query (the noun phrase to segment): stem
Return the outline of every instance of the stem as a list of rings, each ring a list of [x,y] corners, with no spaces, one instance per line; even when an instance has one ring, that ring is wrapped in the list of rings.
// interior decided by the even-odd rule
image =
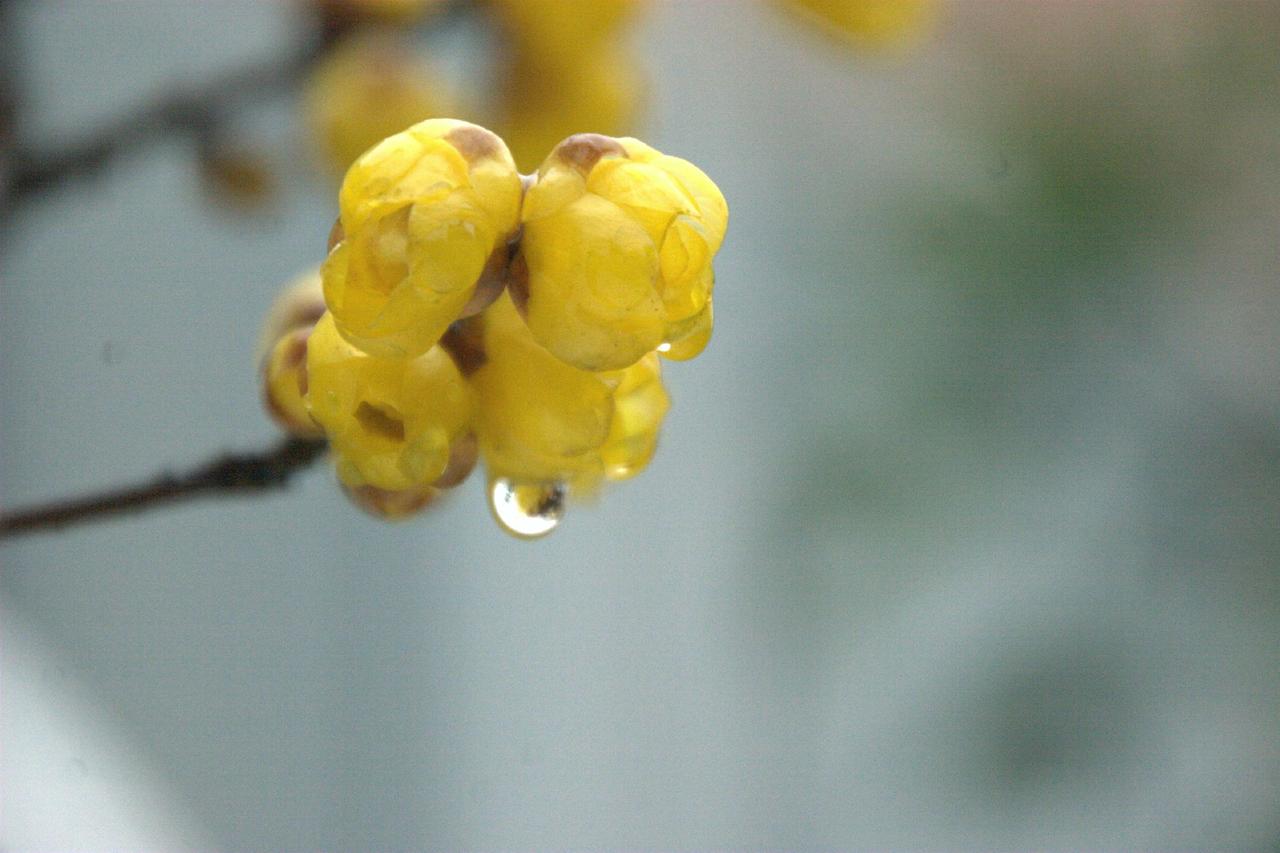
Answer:
[[[233,494],[250,494],[285,487],[293,476],[319,458],[328,446],[323,440],[289,437],[265,452],[225,455],[189,472],[176,475],[166,473],[147,483],[65,501],[0,514],[0,539],[36,532],[55,530],[66,526],[206,495]]]
[[[170,134],[187,134],[201,141],[216,134],[219,122],[241,100],[268,96],[294,84],[319,56],[323,42],[318,40],[281,59],[275,59],[215,78],[205,85],[162,97],[104,125],[95,132],[58,150],[46,152],[18,149],[12,151],[11,173],[0,204],[0,210],[10,209],[43,191],[74,177],[91,175],[125,152]]]
[[[12,170],[12,151],[16,135],[15,122],[17,111],[17,87],[15,81],[14,56],[17,45],[12,33],[10,4],[0,0],[0,201],[8,196],[9,175]]]
[[[123,153],[165,136],[186,134],[205,146],[219,137],[227,118],[240,101],[264,98],[286,90],[299,82],[316,62],[346,34],[368,22],[346,3],[318,3],[314,34],[282,59],[274,59],[216,77],[203,86],[171,93],[102,126],[96,132],[53,152],[25,150],[20,143],[11,150],[10,172],[7,181],[0,181],[0,216],[45,190],[74,177],[94,174]],[[469,9],[469,4],[460,0],[451,0],[425,19],[429,26],[443,26]],[[0,26],[5,23],[4,7],[9,0],[0,0]],[[0,54],[0,60],[13,61],[6,55]]]

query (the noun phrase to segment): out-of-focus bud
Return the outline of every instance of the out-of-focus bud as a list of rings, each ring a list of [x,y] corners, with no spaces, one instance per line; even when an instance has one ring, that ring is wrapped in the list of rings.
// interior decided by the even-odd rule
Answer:
[[[328,164],[336,174],[341,174],[363,153],[382,140],[430,117],[453,113],[452,98],[445,83],[429,66],[418,58],[402,36],[389,31],[359,31],[345,39],[323,57],[308,82],[304,99],[307,121]]]
[[[509,43],[503,54],[508,63],[501,74],[502,90],[500,128],[522,169],[532,170],[556,143],[573,133],[585,131],[620,136],[634,132],[644,90],[643,76],[623,43],[626,27],[645,4],[645,0],[491,0],[490,6]]]
[[[444,0],[317,0],[319,6],[329,19],[340,21],[346,24],[370,22],[379,22],[396,25],[402,25],[412,23],[434,12],[443,5]]]
[[[324,298],[342,336],[367,353],[387,357],[412,357],[427,351],[468,305],[495,252],[506,253],[508,241],[517,227],[523,187],[506,144],[492,132],[467,122],[434,118],[389,137],[361,156],[349,169],[339,196],[342,237],[323,264]]]
[[[489,6],[508,38],[512,51],[525,56],[527,65],[550,71],[572,72],[583,53],[594,51],[604,42],[616,38],[622,29],[645,4],[645,0],[489,0]]]
[[[656,449],[660,425],[670,407],[670,400],[662,383],[660,361],[655,354],[650,354],[622,372],[622,377],[614,393],[614,411],[609,433],[600,451],[606,479],[613,481],[631,478],[642,471],[650,462]]]
[[[882,48],[901,44],[927,28],[934,4],[931,0],[779,0],[784,7],[817,24],[830,33],[861,47]]]
[[[552,148],[570,134],[586,129],[606,135],[622,136],[635,130],[643,100],[644,84],[642,75],[630,54],[611,41],[596,48],[582,51],[567,70],[558,65],[543,66],[529,54],[518,53],[513,56],[505,77],[501,131],[520,169],[532,172]]]
[[[525,198],[522,214],[524,226],[520,255],[513,264],[511,287],[535,340],[559,358],[585,371],[619,370],[664,345],[669,349],[694,334],[709,334],[711,315],[697,319],[710,303],[714,281],[712,258],[721,245],[727,225],[727,205],[717,186],[700,170],[685,160],[662,154],[635,139],[580,134],[562,141],[544,162]]]

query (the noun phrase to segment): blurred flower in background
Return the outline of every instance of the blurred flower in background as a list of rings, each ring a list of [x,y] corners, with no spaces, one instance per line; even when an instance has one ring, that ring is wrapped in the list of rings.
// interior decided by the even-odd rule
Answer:
[[[308,81],[305,102],[308,125],[333,174],[340,177],[360,154],[384,139],[430,117],[454,115],[457,110],[447,82],[413,51],[412,41],[394,31],[360,31],[344,39],[323,58]]]
[[[899,45],[913,40],[925,30],[935,6],[934,0],[777,0],[782,7],[793,13],[860,48],[879,48]]]

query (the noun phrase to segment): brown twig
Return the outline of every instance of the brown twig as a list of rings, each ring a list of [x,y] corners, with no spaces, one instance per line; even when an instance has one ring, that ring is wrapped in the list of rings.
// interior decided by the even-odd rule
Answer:
[[[11,208],[37,193],[74,177],[91,175],[125,152],[168,135],[187,134],[201,142],[216,132],[218,123],[242,99],[258,98],[279,92],[295,83],[319,55],[319,44],[311,44],[282,59],[275,59],[216,78],[200,87],[167,95],[109,122],[87,137],[54,151],[26,150],[20,146],[12,152],[11,174],[0,209]]]
[[[192,471],[176,475],[166,473],[152,481],[139,485],[80,498],[0,514],[0,539],[36,532],[56,530],[70,525],[202,496],[256,493],[286,486],[292,477],[318,459],[327,447],[325,441],[290,437],[268,451],[246,454],[228,454]]]
[[[0,0],[0,202],[8,195],[9,178],[12,168],[12,151],[15,141],[15,118],[17,110],[15,75],[15,41],[12,30],[11,3]]]
[[[302,80],[310,68],[347,33],[368,23],[363,15],[355,13],[348,3],[318,2],[310,9],[317,14],[310,37],[288,54],[249,67],[238,69],[191,89],[173,92],[104,125],[86,137],[53,151],[27,149],[16,139],[11,152],[8,180],[0,183],[0,217],[32,197],[71,178],[93,174],[123,153],[164,137],[187,135],[202,147],[217,142],[228,118],[242,102],[268,97],[286,91]],[[442,27],[460,16],[470,5],[460,0],[452,0],[424,19],[430,27]],[[0,0],[0,10],[8,1]]]

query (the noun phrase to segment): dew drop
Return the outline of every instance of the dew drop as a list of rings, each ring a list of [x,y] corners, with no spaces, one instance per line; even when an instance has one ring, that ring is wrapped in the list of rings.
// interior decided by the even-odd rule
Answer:
[[[533,539],[547,535],[559,524],[564,515],[567,490],[562,482],[533,482],[515,481],[504,478],[494,478],[489,485],[488,498],[491,510],[498,523],[509,533],[519,538]]]

